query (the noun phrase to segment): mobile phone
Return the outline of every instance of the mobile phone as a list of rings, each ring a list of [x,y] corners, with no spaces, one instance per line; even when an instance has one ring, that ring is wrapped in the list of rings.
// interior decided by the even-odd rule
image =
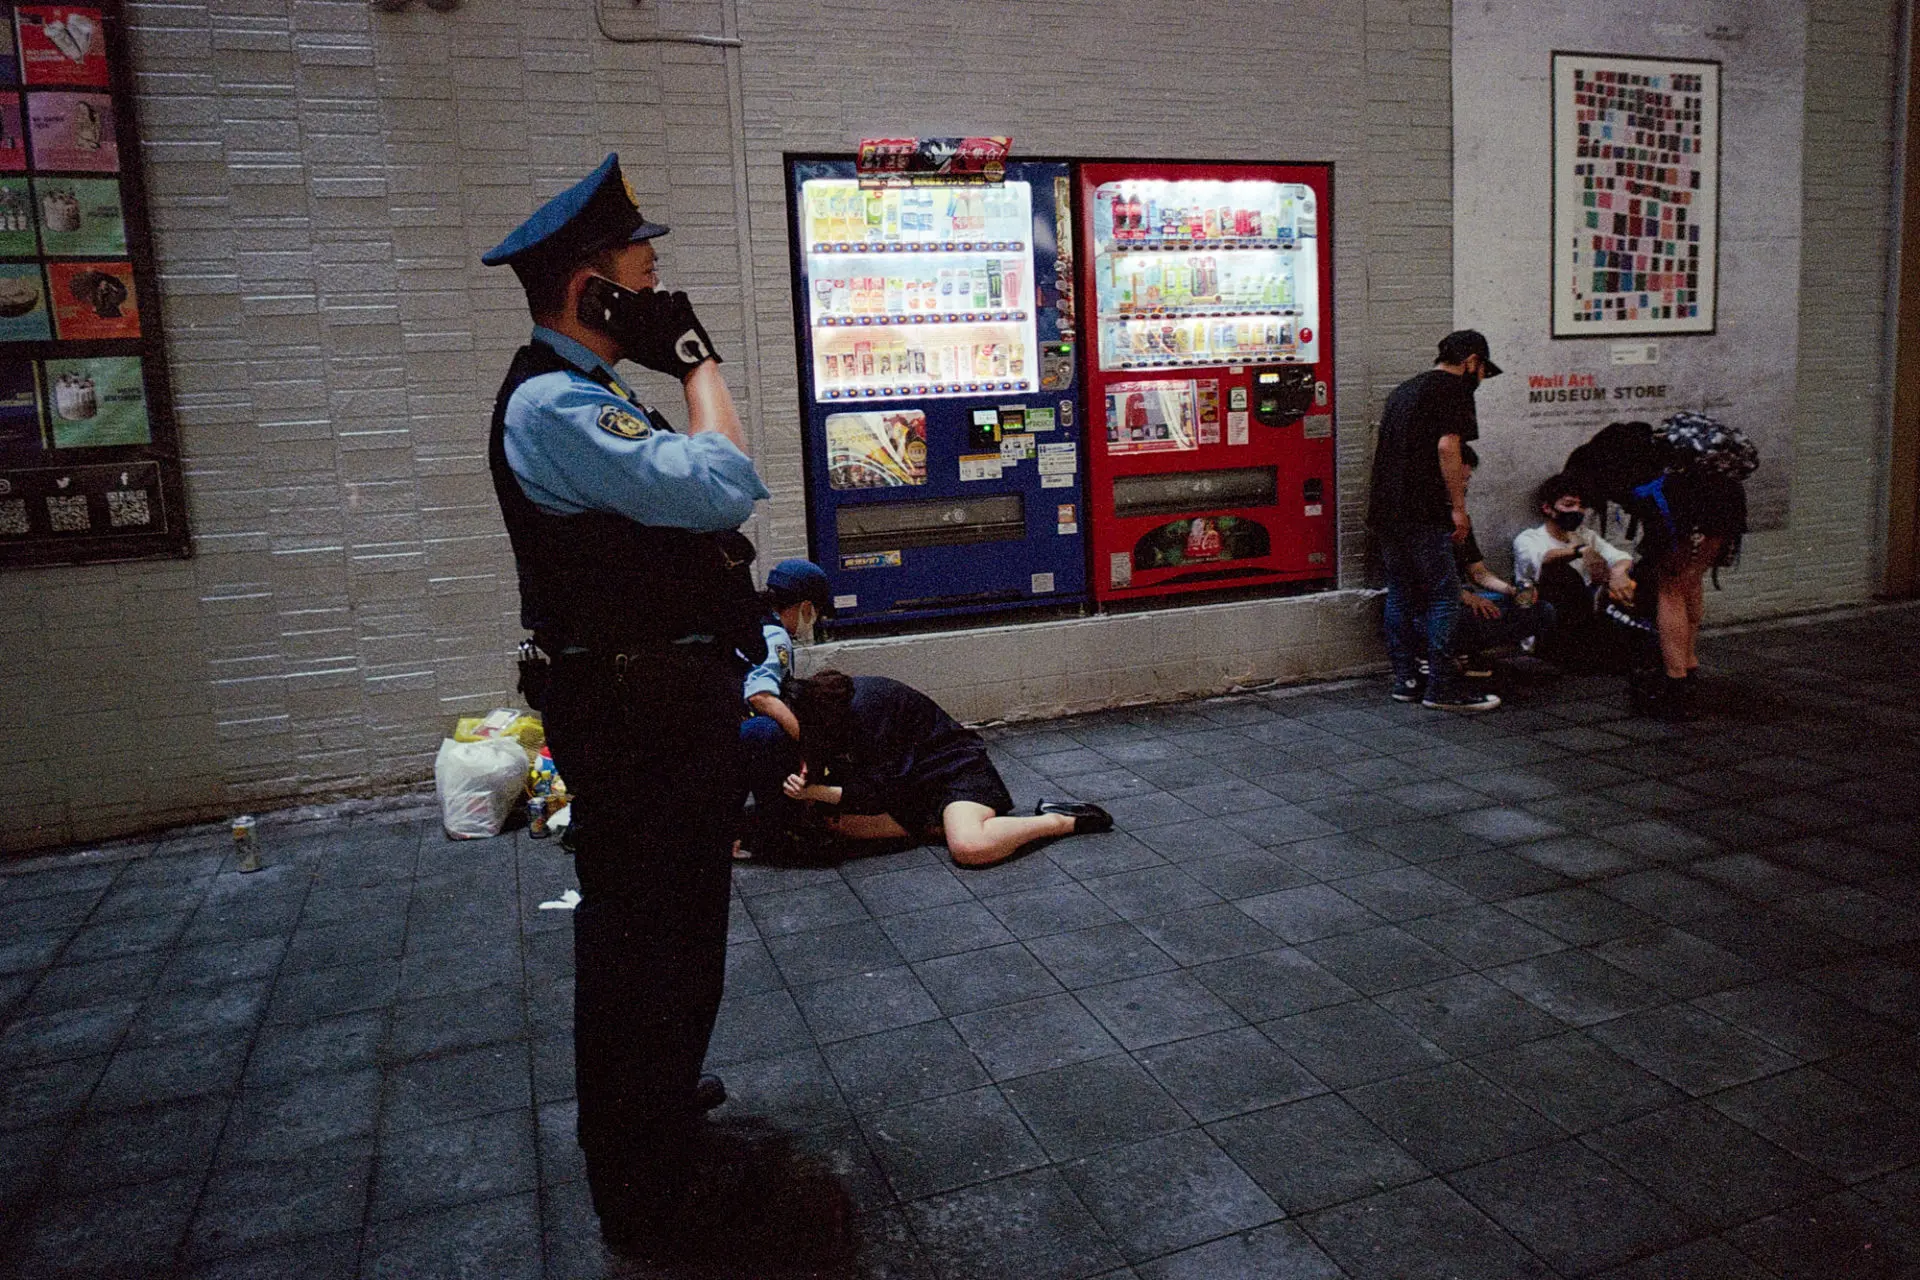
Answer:
[[[600,275],[594,275],[589,277],[581,293],[577,309],[577,318],[584,324],[603,332],[614,333],[616,316],[634,314],[640,295]]]

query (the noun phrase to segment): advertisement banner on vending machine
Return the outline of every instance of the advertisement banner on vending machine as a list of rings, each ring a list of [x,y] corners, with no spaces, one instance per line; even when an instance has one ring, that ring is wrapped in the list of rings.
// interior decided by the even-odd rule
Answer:
[[[855,169],[862,187],[913,184],[974,185],[1003,182],[1012,139],[1006,136],[982,137],[898,138],[863,139],[856,154]]]

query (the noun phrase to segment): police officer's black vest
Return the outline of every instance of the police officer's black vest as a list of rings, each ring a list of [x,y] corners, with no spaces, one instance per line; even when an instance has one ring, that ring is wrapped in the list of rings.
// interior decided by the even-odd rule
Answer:
[[[523,623],[544,651],[556,654],[571,646],[609,655],[705,635],[753,654],[748,637],[757,642],[762,606],[754,592],[750,568],[753,545],[738,532],[708,533],[645,525],[613,513],[593,512],[564,516],[544,512],[529,499],[510,468],[505,451],[505,414],[511,396],[522,384],[543,374],[572,371],[609,385],[603,372],[580,369],[539,341],[518,350],[496,399],[489,442],[489,465],[516,561]],[[656,429],[672,430],[659,416],[646,411]]]

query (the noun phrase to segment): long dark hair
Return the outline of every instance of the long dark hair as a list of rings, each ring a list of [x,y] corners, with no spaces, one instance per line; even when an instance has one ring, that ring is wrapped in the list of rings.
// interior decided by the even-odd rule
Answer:
[[[796,681],[793,686],[792,707],[801,729],[800,748],[803,759],[816,768],[824,766],[834,757],[844,755],[851,744],[855,729],[851,710],[854,688],[852,679],[840,671],[828,669]]]

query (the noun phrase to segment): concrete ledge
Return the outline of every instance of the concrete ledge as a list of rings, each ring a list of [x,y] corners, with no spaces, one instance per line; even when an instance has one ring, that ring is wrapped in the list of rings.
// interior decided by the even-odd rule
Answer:
[[[1378,591],[1344,590],[1316,594],[993,626],[928,634],[852,639],[825,643],[803,650],[798,661],[803,674],[833,668],[856,674],[889,676],[924,690],[959,720],[971,723],[1045,718],[1118,706],[1186,699],[1293,681],[1331,678],[1370,668],[1383,659]]]

